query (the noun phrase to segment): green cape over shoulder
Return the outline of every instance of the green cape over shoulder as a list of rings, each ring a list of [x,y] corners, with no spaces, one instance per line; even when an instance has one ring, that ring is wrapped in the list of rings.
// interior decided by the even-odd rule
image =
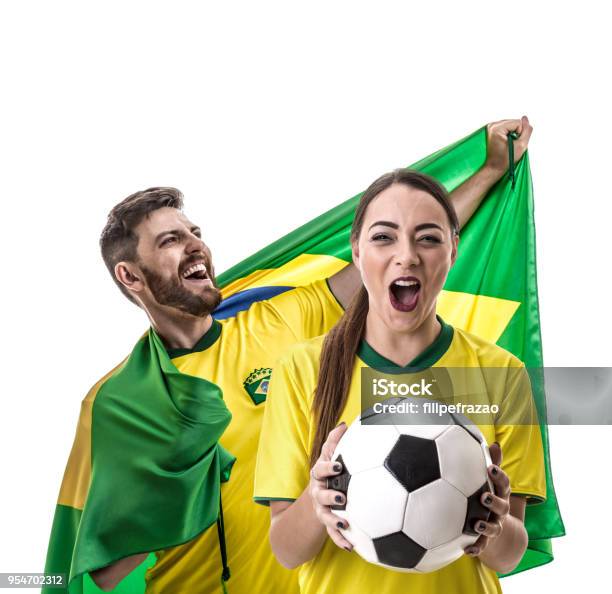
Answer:
[[[231,418],[219,387],[203,379],[179,373],[170,360],[159,337],[151,329],[136,345],[127,360],[90,393],[92,404],[82,409],[81,428],[90,429],[83,442],[90,441],[90,449],[76,441],[66,473],[54,521],[45,571],[68,574],[70,593],[84,592],[83,574],[130,555],[157,550],[184,543],[215,523],[219,514],[220,482],[228,480],[234,458],[217,443]],[[90,456],[90,472],[87,463],[86,456]]]

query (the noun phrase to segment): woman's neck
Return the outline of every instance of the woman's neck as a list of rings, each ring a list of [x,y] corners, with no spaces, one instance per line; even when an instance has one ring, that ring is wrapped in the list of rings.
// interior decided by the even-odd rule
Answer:
[[[402,367],[406,366],[434,342],[441,332],[441,323],[436,319],[435,308],[422,324],[412,332],[395,332],[375,317],[371,309],[366,320],[365,340],[375,351],[387,359]]]

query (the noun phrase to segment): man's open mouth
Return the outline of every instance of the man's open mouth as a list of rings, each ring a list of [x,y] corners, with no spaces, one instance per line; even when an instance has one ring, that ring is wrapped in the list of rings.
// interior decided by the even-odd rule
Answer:
[[[420,281],[415,277],[399,277],[392,282],[389,288],[389,293],[391,304],[397,311],[408,312],[414,310],[417,305],[421,286]]]
[[[192,282],[200,284],[212,284],[212,283],[208,275],[206,265],[203,263],[198,263],[190,266],[182,273],[182,277],[186,280]]]

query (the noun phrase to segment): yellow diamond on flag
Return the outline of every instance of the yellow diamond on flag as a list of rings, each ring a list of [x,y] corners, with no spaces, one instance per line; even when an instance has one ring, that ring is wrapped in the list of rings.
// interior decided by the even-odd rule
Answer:
[[[520,304],[520,302],[498,298],[443,290],[439,296],[436,311],[447,323],[494,343],[500,338]]]

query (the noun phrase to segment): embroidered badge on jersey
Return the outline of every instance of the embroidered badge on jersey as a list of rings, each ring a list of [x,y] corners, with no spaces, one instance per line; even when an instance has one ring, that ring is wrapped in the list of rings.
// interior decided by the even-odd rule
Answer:
[[[272,371],[272,368],[260,368],[252,371],[243,383],[245,389],[255,404],[257,405],[265,401],[267,394]]]

